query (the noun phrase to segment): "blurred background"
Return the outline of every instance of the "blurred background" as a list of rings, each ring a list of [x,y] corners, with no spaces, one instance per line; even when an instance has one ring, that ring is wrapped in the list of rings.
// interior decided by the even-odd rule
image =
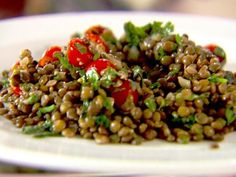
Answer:
[[[219,0],[0,0],[0,19],[1,19],[19,16],[24,16],[40,14],[67,12],[95,11],[118,10],[143,10],[147,11],[170,12],[175,12],[186,13],[215,16],[236,19],[236,13],[235,8],[236,4],[236,0],[229,0],[225,1]]]

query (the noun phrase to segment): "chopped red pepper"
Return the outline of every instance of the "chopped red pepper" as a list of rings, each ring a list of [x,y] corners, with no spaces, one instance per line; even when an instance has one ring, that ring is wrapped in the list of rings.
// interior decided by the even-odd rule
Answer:
[[[137,90],[132,89],[131,84],[131,82],[127,80],[123,80],[122,83],[122,85],[117,88],[114,89],[113,87],[112,92],[112,97],[114,98],[115,102],[116,105],[120,108],[122,108],[122,106],[126,101],[128,97],[128,96],[132,96],[133,100],[133,103],[136,105],[138,101],[138,94]]]
[[[59,52],[61,51],[61,47],[57,46],[53,46],[51,47],[45,51],[45,54],[44,52],[43,56],[39,61],[38,66],[42,67],[51,62],[54,62],[59,60],[55,57],[54,58],[54,54],[55,52]]]
[[[84,67],[92,61],[93,56],[89,50],[87,45],[84,42],[84,41],[79,38],[74,38],[70,41],[67,52],[69,63],[76,67]]]
[[[90,70],[91,69],[95,69],[100,76],[101,74],[101,72],[105,69],[109,67],[115,68],[114,64],[112,64],[110,60],[106,59],[99,59],[97,60],[92,62],[87,66],[85,70],[86,70],[86,72]]]
[[[21,88],[18,86],[12,86],[13,93],[18,96],[20,96],[22,92]]]
[[[105,42],[104,39],[103,40],[101,36],[107,29],[105,27],[98,25],[96,26],[94,26],[90,28],[85,32],[85,36],[90,40],[94,42],[103,46],[105,51],[108,52],[109,50],[109,48]]]

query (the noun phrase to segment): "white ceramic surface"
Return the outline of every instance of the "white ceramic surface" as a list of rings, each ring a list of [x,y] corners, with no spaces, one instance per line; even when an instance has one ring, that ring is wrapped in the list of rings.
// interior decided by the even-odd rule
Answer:
[[[232,133],[226,136],[225,140],[219,144],[219,149],[211,149],[212,142],[191,143],[187,145],[183,145],[157,140],[145,143],[139,146],[125,145],[97,145],[93,141],[76,138],[55,138],[35,139],[30,136],[21,134],[20,130],[15,128],[6,120],[0,117],[0,160],[13,163],[46,169],[55,170],[85,172],[114,172],[131,174],[136,173],[142,174],[183,175],[196,176],[203,175],[225,175],[236,174],[236,133]],[[156,20],[165,21],[163,22],[172,21],[175,25],[175,31],[180,34],[185,33],[198,44],[203,45],[210,43],[220,44],[227,52],[228,60],[227,69],[235,69],[236,65],[236,51],[236,22],[231,20],[207,17],[176,14],[153,13],[117,12],[111,13],[97,12],[95,13],[79,13],[37,16],[0,21],[0,51],[1,55],[0,59],[1,65],[0,70],[8,68],[15,62],[21,49],[28,48],[32,51],[35,58],[39,57],[47,46],[54,45],[65,45],[68,41],[70,35],[77,31],[83,32],[87,27],[97,24],[108,26],[119,36],[123,33],[123,23],[130,20],[138,24],[144,24]]]

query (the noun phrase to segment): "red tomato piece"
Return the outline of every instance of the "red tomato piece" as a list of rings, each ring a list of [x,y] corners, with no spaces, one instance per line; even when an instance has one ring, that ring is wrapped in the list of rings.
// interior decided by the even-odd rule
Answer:
[[[61,51],[61,47],[57,46],[53,46],[49,48],[48,48],[43,55],[43,56],[39,61],[38,66],[42,67],[46,65],[48,63],[58,61],[58,59],[54,57],[54,53],[56,52],[60,52]]]
[[[69,63],[76,67],[84,67],[92,61],[93,56],[90,52],[87,45],[79,38],[73,38],[69,43],[68,49],[67,51]]]
[[[15,86],[17,87],[12,87],[13,93],[18,96],[20,96],[22,92],[22,91],[19,86]]]
[[[138,94],[137,90],[132,89],[131,84],[131,82],[127,80],[123,80],[123,82],[121,86],[117,88],[113,89],[112,94],[112,98],[113,96],[116,105],[121,108],[121,107],[125,102],[127,98],[129,95],[133,97],[133,100],[134,104],[137,104],[138,100]]]
[[[101,35],[103,34],[105,30],[108,30],[104,27],[99,25],[95,26],[94,26],[90,28],[85,32],[85,36],[90,40],[94,42],[103,46],[105,51],[108,52],[109,50],[109,48],[105,42],[102,38]]]
[[[86,72],[90,70],[91,69],[95,69],[100,76],[101,74],[101,72],[105,69],[109,67],[115,68],[114,64],[112,64],[110,60],[106,59],[100,59],[96,60],[92,62],[87,66],[85,70],[86,70]]]

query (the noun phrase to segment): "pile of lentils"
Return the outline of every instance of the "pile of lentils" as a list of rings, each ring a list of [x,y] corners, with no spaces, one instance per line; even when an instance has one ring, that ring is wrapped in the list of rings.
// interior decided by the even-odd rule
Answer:
[[[236,126],[236,74],[222,69],[226,61],[225,51],[220,47],[212,44],[205,46],[196,45],[186,34],[173,34],[174,26],[171,22],[164,23],[156,21],[143,26],[135,26],[131,21],[124,24],[124,34],[120,39],[116,38],[110,29],[99,25],[91,27],[83,34],[76,33],[72,36],[67,46],[53,46],[45,51],[42,57],[36,60],[32,58],[31,50],[25,49],[20,54],[19,59],[13,67],[7,71],[3,71],[0,82],[0,114],[10,121],[17,127],[22,129],[23,133],[32,135],[36,137],[61,136],[70,137],[78,137],[95,140],[98,144],[115,143],[139,144],[148,140],[161,139],[170,142],[187,143],[191,141],[198,141],[207,140],[220,141],[224,139],[224,135],[235,130]]]

